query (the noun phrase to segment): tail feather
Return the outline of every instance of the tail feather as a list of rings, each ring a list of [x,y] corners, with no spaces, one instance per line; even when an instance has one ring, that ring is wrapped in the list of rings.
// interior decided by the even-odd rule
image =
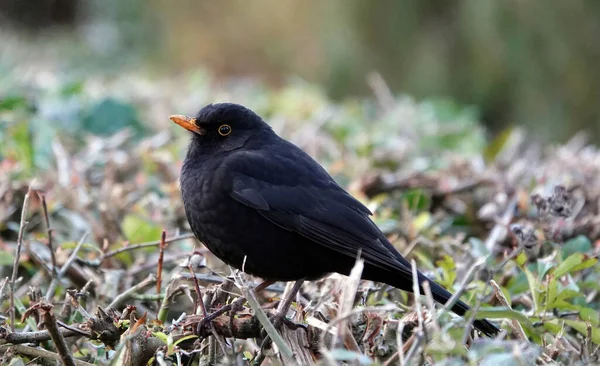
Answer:
[[[452,294],[436,283],[430,280],[422,274],[420,280],[429,282],[434,300],[441,304],[445,304],[450,298]],[[499,329],[489,321],[485,319],[478,319],[473,322],[474,327],[488,336],[492,337],[499,333]],[[469,306],[460,300],[457,300],[451,309],[455,313],[462,316],[469,310]]]

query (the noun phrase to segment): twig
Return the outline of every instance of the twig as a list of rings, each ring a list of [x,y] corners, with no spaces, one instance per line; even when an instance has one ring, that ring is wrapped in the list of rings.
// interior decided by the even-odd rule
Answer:
[[[161,235],[161,239],[159,247],[159,253],[158,262],[157,275],[156,294],[159,295],[161,294],[162,279],[162,275],[164,256],[164,252],[166,245],[165,240],[166,242],[166,230],[163,230]],[[160,306],[160,300],[158,300],[158,306]]]
[[[308,324],[316,327],[323,330],[326,335],[328,333],[336,337],[336,333],[333,331],[333,327],[337,326],[341,322],[355,315],[367,312],[394,312],[399,311],[399,307],[395,305],[389,304],[391,305],[373,306],[359,307],[355,308],[348,312],[344,314],[339,315],[333,320],[325,325],[321,326],[318,322],[311,321],[317,319],[311,318],[307,319]],[[324,355],[328,353],[328,349],[324,345],[325,341],[325,337],[321,337],[321,348]]]
[[[171,299],[175,296],[180,292],[184,293],[189,292],[187,285],[181,285],[175,289],[176,281],[171,280],[168,284],[165,291],[164,295],[161,294],[162,301],[159,308],[157,317],[161,322],[165,323],[167,319],[168,309],[169,311]],[[134,298],[138,299],[139,294],[134,294]],[[154,294],[150,296],[155,296]]]
[[[188,268],[192,276],[195,289],[197,295],[197,299],[194,308],[194,314],[198,314],[196,313],[199,307],[205,320],[208,316],[208,314],[202,297],[202,293],[200,289],[198,281],[196,277],[191,263],[190,264],[188,260]],[[209,327],[211,332],[213,336],[217,341],[222,349],[224,355],[227,355],[227,345],[223,341],[216,331],[216,330],[212,322],[209,322]]]
[[[383,111],[387,113],[391,111],[396,104],[395,99],[393,94],[386,83],[381,75],[377,72],[371,72],[367,77],[367,81],[374,94],[376,99],[379,103]]]
[[[109,304],[107,308],[117,308],[121,306],[123,302],[124,302],[131,298],[132,295],[136,293],[144,290],[148,287],[153,285],[156,281],[156,277],[151,273],[148,277],[136,285],[127,290],[118,296]]]
[[[3,303],[6,298],[7,298],[4,293],[5,291],[6,286],[8,283],[10,288],[9,279],[9,277],[5,277],[0,283],[0,303]]]
[[[32,187],[33,181],[29,187],[26,196],[25,194],[22,210],[16,250],[13,267],[10,290],[11,288],[10,299],[10,313],[11,331],[14,332],[15,328],[15,305],[14,301],[15,283],[17,277],[20,255],[23,239],[25,227],[27,224],[26,218],[29,201],[30,194],[32,190],[31,185]]]
[[[406,344],[404,343],[403,338],[403,333],[405,324],[404,317],[398,321],[398,326],[396,334],[397,350],[394,354],[387,359],[383,366],[390,366],[398,362],[399,365],[405,365],[404,355],[405,349],[404,351],[405,346],[409,346],[412,345],[411,340],[414,339],[414,334],[408,339]]]
[[[191,264],[188,264],[188,268],[192,276],[193,280],[194,287],[197,295],[197,299],[195,303],[194,310],[194,314],[196,314],[198,309],[199,307],[205,319],[208,315],[207,312],[202,296],[202,292],[201,292],[199,284]]]
[[[63,277],[64,276],[71,265],[77,257],[78,252],[81,248],[83,246],[84,242],[89,234],[89,230],[82,235],[82,236],[78,243],[69,257],[66,262],[62,265],[60,270],[59,273],[59,277]]]
[[[506,306],[510,309],[512,309],[510,304],[504,295],[499,286],[493,279],[490,282],[496,296],[502,305]],[[510,324],[517,337],[522,340],[528,340],[528,339],[519,321],[515,319],[511,319]]]
[[[198,325],[197,333],[199,333],[200,328],[205,324],[213,320],[224,313],[240,306],[245,302],[246,302],[246,298],[243,296],[239,296],[236,300],[229,304],[223,306],[209,315],[205,318]],[[274,281],[266,280],[256,286],[255,289],[256,292],[259,292],[268,288]]]
[[[75,366],[74,359],[71,352],[68,347],[64,338],[58,328],[56,322],[56,320],[52,312],[53,310],[53,305],[46,303],[39,303],[39,309],[41,310],[42,320],[48,331],[56,347],[59,354],[64,365],[69,366]]]
[[[47,341],[51,339],[50,334],[46,329],[42,331],[30,332],[22,332],[8,333],[2,338],[0,338],[0,345],[7,344],[39,343],[42,342]],[[79,336],[81,333],[68,329],[61,329],[62,337],[72,337]]]
[[[477,270],[478,272],[485,262],[487,258],[481,257],[474,263],[466,274],[458,289],[448,300],[438,314],[438,318],[445,312],[452,308],[456,302],[462,295],[466,290],[474,275]]]
[[[46,350],[41,348],[37,348],[21,345],[0,345],[0,352],[7,351],[10,347],[15,353],[29,356],[35,358],[40,358],[56,362],[61,362],[61,358],[58,354]],[[74,360],[74,365],[79,366],[95,366],[92,364],[84,361],[78,360]]]
[[[411,359],[421,346],[421,344],[424,340],[425,336],[424,330],[423,317],[420,301],[420,295],[418,275],[416,264],[414,259],[410,261],[412,265],[413,287],[413,291],[415,300],[415,304],[418,321],[417,334],[417,338],[410,349],[405,359],[406,365],[410,365]]]
[[[434,301],[431,290],[429,282],[424,281],[422,285],[424,294],[427,301],[427,306],[430,313],[432,315],[436,314]],[[438,322],[438,317],[434,316],[432,321],[433,327],[435,331],[439,331],[440,328]]]
[[[51,282],[47,291],[45,298],[48,301],[50,301],[58,284],[58,282],[66,273],[69,268],[77,257],[78,252],[83,245],[85,240],[89,234],[89,231],[86,231],[81,238],[71,254],[67,260],[63,265]]]
[[[514,196],[509,202],[505,211],[500,220],[492,229],[489,236],[485,242],[485,246],[490,254],[493,250],[493,248],[502,234],[502,230],[507,228],[514,214],[515,209],[517,204],[517,200],[516,196]]]
[[[280,326],[287,314],[287,312],[295,298],[303,283],[304,283],[304,278],[296,281],[291,287],[287,296],[284,296],[284,301],[280,302],[278,309],[278,315],[273,324],[277,329]]]
[[[162,302],[165,296],[162,294],[133,294],[130,298],[140,301],[155,301]]]
[[[345,314],[351,311],[354,303],[354,299],[358,288],[364,267],[364,260],[360,259],[360,254],[359,254],[355,264],[351,271],[346,282],[345,286],[343,286],[342,291],[338,314]],[[347,317],[343,317],[341,321],[338,323],[337,336],[332,338],[332,342],[329,349],[335,348],[339,336],[342,337],[347,333],[348,327]]]
[[[106,259],[128,251],[130,251],[147,248],[151,247],[160,246],[163,241],[161,240],[149,242],[133,245],[131,245],[107,252],[101,256],[100,263],[102,263]],[[174,237],[168,238],[164,240],[164,244],[167,244],[191,238],[195,238],[193,233],[184,234],[178,235]]]
[[[42,210],[47,230],[48,242],[48,247],[50,251],[52,267],[52,273],[55,278],[57,274],[57,267],[55,255],[52,238],[52,230],[50,225],[48,211],[47,209],[46,196],[38,192],[38,196],[42,202]]]
[[[265,312],[264,312],[255,296],[254,291],[247,286],[242,286],[241,290],[248,302],[254,313],[267,333],[278,347],[281,354],[284,358],[290,361],[294,359],[294,354],[277,331],[269,319]]]
[[[481,306],[483,298],[483,296],[477,296],[477,299],[475,305],[470,309],[471,313],[469,317],[465,323],[465,328],[461,342],[462,346],[466,344],[468,339],[471,332],[471,329],[476,317],[477,313],[477,312]],[[484,290],[485,292],[487,289],[487,284]]]
[[[192,276],[187,272],[182,272],[178,275],[182,278],[191,280],[194,277],[198,279],[201,282],[220,284],[224,283],[228,281],[228,279],[222,276],[213,275],[200,273],[196,273],[195,276]],[[264,281],[255,285],[255,291],[258,292],[265,290],[266,291],[273,292],[281,294],[285,291],[285,287],[280,285],[273,282],[269,282],[269,286],[264,287]]]
[[[284,291],[284,301],[281,301],[279,305],[277,310],[277,314],[273,323],[275,329],[279,329],[281,325],[287,314],[287,312],[296,295],[304,282],[304,279],[302,279],[295,281],[292,286],[286,286],[286,291]],[[268,336],[264,338],[264,339],[260,346],[260,350],[258,354],[253,361],[253,365],[260,365],[263,361],[266,355],[265,350],[270,347],[271,342],[271,338]]]
[[[153,269],[156,265],[156,263],[150,262],[148,263],[142,264],[129,270],[128,274],[133,277],[144,271]],[[166,256],[163,260],[163,269],[166,264],[180,260],[185,258],[190,255],[187,253],[178,253],[180,254]]]
[[[59,326],[66,329],[79,334],[88,338],[92,337],[90,333],[85,331],[69,325],[57,319],[56,321]]]

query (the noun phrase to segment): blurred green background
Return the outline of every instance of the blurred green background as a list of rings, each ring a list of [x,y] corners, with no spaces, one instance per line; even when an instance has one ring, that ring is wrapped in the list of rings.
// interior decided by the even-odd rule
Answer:
[[[81,78],[91,74],[121,75],[128,70],[141,70],[163,77],[201,68],[223,82],[247,77],[277,88],[296,76],[320,87],[333,99],[373,95],[368,76],[375,72],[380,74],[394,94],[408,94],[419,99],[448,98],[461,105],[474,106],[491,134],[513,125],[525,125],[534,138],[544,141],[564,141],[582,129],[594,137],[600,137],[599,107],[600,83],[600,1],[558,1],[486,0],[445,1],[339,0],[318,1],[268,0],[255,1],[137,0],[0,0],[0,72],[45,64]]]

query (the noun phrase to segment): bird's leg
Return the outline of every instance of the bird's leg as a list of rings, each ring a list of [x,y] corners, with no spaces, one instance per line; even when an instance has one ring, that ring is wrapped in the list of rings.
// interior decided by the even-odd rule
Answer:
[[[238,309],[246,301],[246,297],[240,296],[233,302],[229,304],[223,306],[209,315],[202,319],[199,323],[197,327],[197,332],[199,335],[202,328],[207,324],[219,316],[230,310],[234,309]],[[275,281],[266,280],[261,283],[255,287],[254,291],[258,292],[262,291],[275,282]]]
[[[295,282],[293,286],[290,290],[286,297],[284,295],[284,301],[280,303],[278,307],[278,311],[273,322],[274,327],[277,329],[279,328],[286,316],[288,311],[291,304],[295,298],[305,279],[300,279]]]

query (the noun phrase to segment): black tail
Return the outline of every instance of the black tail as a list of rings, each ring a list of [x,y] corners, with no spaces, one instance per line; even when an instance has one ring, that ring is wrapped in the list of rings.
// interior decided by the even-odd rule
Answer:
[[[435,301],[441,304],[445,304],[450,298],[453,295],[447,291],[442,287],[436,283],[428,279],[423,275],[421,275],[420,281],[426,280],[430,284],[432,295]],[[489,321],[485,319],[478,319],[480,320],[475,320],[473,324],[475,328],[487,335],[487,336],[492,337],[499,333],[499,329],[493,324]],[[463,302],[459,300],[457,300],[451,309],[452,311],[461,316],[462,316],[469,310],[469,306]]]

